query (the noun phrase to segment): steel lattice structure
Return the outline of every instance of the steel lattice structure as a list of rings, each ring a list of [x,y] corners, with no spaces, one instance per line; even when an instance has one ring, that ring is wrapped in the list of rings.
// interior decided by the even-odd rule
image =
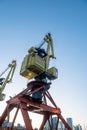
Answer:
[[[1,117],[0,118],[0,126],[2,125],[6,118],[8,123],[10,120],[10,113],[15,107],[16,109],[16,110],[12,123],[13,124],[9,127],[7,127],[7,130],[13,130],[14,124],[15,121],[19,110],[21,110],[21,111],[23,118],[25,124],[26,130],[33,130],[32,123],[31,125],[31,120],[29,116],[29,112],[32,112],[43,115],[43,120],[40,126],[39,130],[43,130],[44,126],[47,120],[49,123],[50,130],[54,130],[53,129],[52,123],[51,125],[49,121],[51,115],[56,115],[58,118],[56,125],[56,130],[58,130],[58,126],[59,120],[60,119],[68,130],[71,130],[70,126],[67,123],[61,114],[61,112],[60,108],[58,108],[49,92],[48,91],[48,90],[44,92],[43,99],[42,97],[43,101],[41,102],[36,101],[31,98],[31,95],[36,92],[42,90],[46,89],[45,88],[44,84],[39,85],[39,88],[34,89],[33,90],[34,86],[33,84],[30,84],[27,88],[11,99],[7,101],[7,105]],[[49,100],[52,104],[52,106],[50,106],[47,104],[47,100]]]

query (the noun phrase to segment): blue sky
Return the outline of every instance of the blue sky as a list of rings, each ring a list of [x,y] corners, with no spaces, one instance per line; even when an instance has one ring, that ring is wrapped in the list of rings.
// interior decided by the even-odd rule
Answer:
[[[40,43],[45,35],[46,33],[50,32],[52,35],[54,43],[55,54],[57,58],[55,62],[55,65],[58,69],[59,75],[57,80],[55,80],[51,86],[50,92],[54,99],[57,105],[61,108],[62,114],[65,118],[68,117],[72,117],[73,119],[74,124],[78,124],[79,123],[82,125],[86,124],[87,125],[87,89],[87,58],[87,1],[85,0],[54,0],[56,1],[50,0],[42,0],[44,1],[38,0],[0,0],[0,56],[0,60],[1,58],[0,67],[0,72],[2,72],[13,59],[17,59],[17,66],[13,81],[13,83],[8,85],[7,86],[4,92],[7,94],[6,100],[0,103],[2,107],[6,105],[5,101],[9,99],[9,95],[14,95],[21,91],[24,88],[26,88],[27,79],[24,78],[19,75],[21,63],[24,57],[27,53],[27,51],[32,45],[36,45]],[[2,109],[0,114],[1,116],[2,111]]]

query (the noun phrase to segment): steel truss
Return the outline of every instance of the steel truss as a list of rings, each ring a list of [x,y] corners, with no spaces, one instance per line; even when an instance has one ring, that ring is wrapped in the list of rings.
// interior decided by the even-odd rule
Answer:
[[[27,88],[14,97],[7,101],[7,105],[3,113],[0,118],[0,125],[1,127],[3,123],[6,119],[7,122],[10,122],[10,114],[13,109],[16,108],[16,110],[11,126],[7,125],[6,130],[13,130],[15,121],[18,114],[19,109],[20,110],[23,117],[24,122],[25,124],[26,130],[33,130],[33,125],[32,127],[31,120],[29,114],[29,112],[32,112],[43,115],[43,119],[41,125],[40,123],[40,127],[39,130],[43,130],[44,128],[44,126],[47,120],[49,123],[50,130],[53,130],[53,124],[50,123],[50,117],[54,115],[55,115],[59,118],[56,119],[58,119],[56,125],[56,130],[58,130],[58,126],[59,120],[60,119],[68,130],[72,130],[65,120],[61,114],[61,112],[60,108],[58,108],[53,99],[48,90],[47,90],[46,89],[46,86],[43,84],[39,84],[39,88],[33,89],[35,86],[35,84],[29,84]],[[33,99],[32,98],[32,94],[43,90],[44,94],[43,93],[42,101],[37,101]],[[47,102],[49,102],[47,101],[51,102],[52,105],[50,107]],[[44,91],[45,89],[46,91],[45,91]]]

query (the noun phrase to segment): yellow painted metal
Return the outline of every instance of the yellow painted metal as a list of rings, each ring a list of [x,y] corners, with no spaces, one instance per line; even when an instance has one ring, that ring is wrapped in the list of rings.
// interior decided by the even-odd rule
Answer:
[[[12,82],[12,80],[16,67],[16,60],[13,60],[11,64],[9,64],[7,69],[0,75],[0,77],[9,69],[10,69],[9,72],[4,81],[0,87],[0,101],[3,101],[5,98],[5,94],[2,93],[4,90],[6,86],[6,84]]]
[[[32,55],[28,54],[24,59],[22,63],[21,69],[20,72],[21,75],[29,79],[31,79],[37,76],[45,71],[45,62],[41,57],[36,54]]]
[[[52,35],[48,33],[48,35],[46,35],[42,43],[38,48],[39,49],[40,49],[42,48],[43,50],[43,46],[46,42],[47,44],[47,48],[45,48],[45,53],[47,54],[43,57],[40,56],[36,48],[35,47],[31,47],[28,51],[28,55],[25,56],[21,66],[20,75],[24,76],[26,78],[30,79],[34,78],[38,76],[44,72],[49,73],[46,75],[50,75],[50,76],[52,80],[56,79],[58,74],[58,70],[54,67],[53,67],[49,69],[49,65],[51,58],[53,59],[55,58],[54,54],[53,41],[51,36]]]
[[[51,76],[51,80],[57,79],[58,77],[58,70],[54,67],[51,68],[47,70],[49,71],[47,71]]]

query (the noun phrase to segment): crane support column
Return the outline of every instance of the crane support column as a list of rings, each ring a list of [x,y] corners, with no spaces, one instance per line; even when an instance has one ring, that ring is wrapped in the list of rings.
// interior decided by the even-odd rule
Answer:
[[[34,91],[38,91],[38,87],[36,90],[32,90],[33,85],[30,85],[30,86],[11,99],[7,101],[7,106],[0,118],[0,126],[2,126],[2,125],[7,118],[7,120],[8,124],[10,121],[10,115],[11,111],[15,108],[17,109],[13,119],[12,124],[9,128],[9,130],[13,130],[14,125],[19,109],[21,110],[22,116],[25,124],[26,130],[33,130],[33,125],[32,127],[31,119],[29,115],[29,112],[36,113],[42,115],[43,115],[43,120],[40,126],[39,130],[43,130],[44,126],[47,120],[49,123],[50,130],[52,130],[53,126],[50,122],[50,117],[54,115],[56,115],[58,119],[56,126],[56,130],[58,129],[58,127],[59,119],[60,119],[68,130],[72,130],[64,119],[62,115],[61,116],[61,111],[59,107],[58,108],[54,101],[52,97],[48,91],[46,91],[43,97],[43,101],[41,102],[35,100],[30,97],[34,92]],[[48,104],[48,100],[52,105],[49,106]],[[45,87],[43,84],[43,88]],[[7,129],[5,130],[8,130],[8,126]],[[42,90],[42,85],[41,88]]]

